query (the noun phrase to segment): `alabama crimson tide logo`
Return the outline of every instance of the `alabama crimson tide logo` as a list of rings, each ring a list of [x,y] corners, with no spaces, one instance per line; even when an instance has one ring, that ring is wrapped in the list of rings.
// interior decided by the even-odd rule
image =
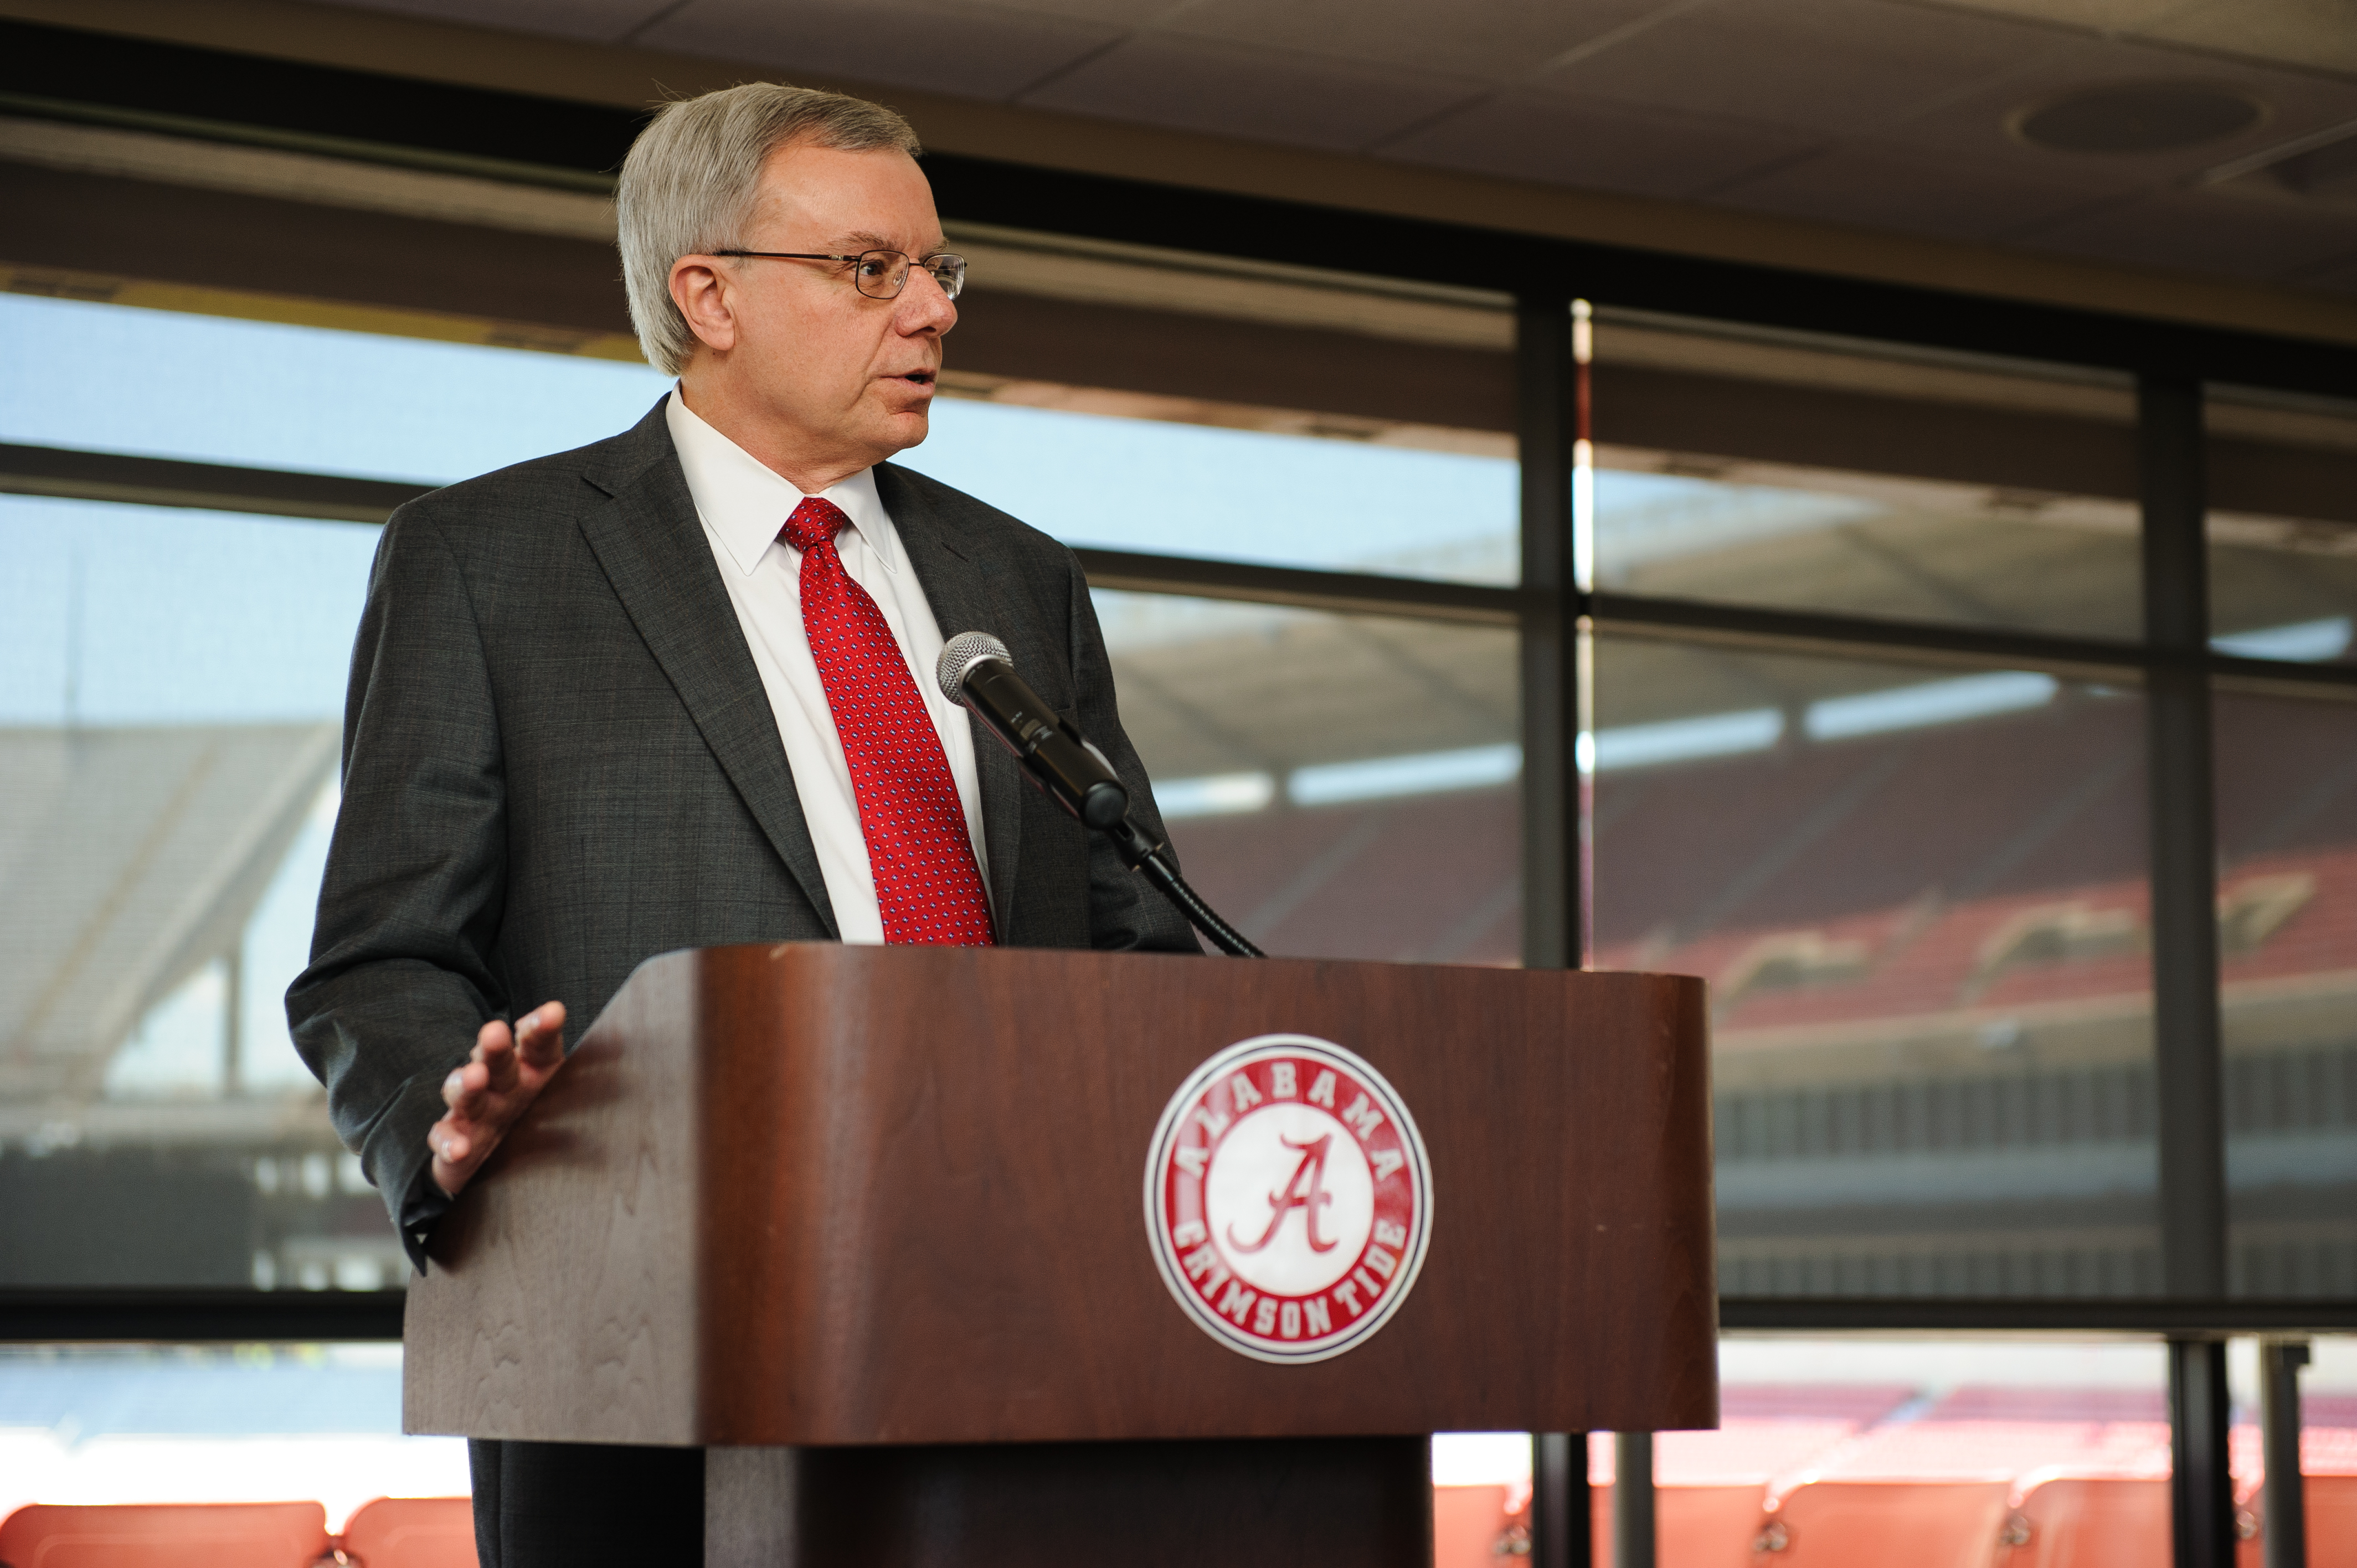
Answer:
[[[1413,1120],[1391,1085],[1358,1056],[1328,1041],[1299,1035],[1269,1035],[1230,1046],[1197,1068],[1171,1100],[1155,1135],[1146,1174],[1146,1209],[1155,1259],[1169,1289],[1200,1327],[1242,1354],[1279,1364],[1321,1360],[1356,1347],[1387,1322],[1413,1285],[1426,1250],[1431,1204],[1428,1158]]]

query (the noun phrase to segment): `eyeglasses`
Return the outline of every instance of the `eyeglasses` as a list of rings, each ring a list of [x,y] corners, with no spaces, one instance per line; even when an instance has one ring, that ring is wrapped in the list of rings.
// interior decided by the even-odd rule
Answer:
[[[727,249],[709,253],[724,257],[816,260],[855,263],[852,274],[857,291],[870,297],[891,300],[901,293],[912,270],[919,265],[929,273],[946,297],[954,301],[962,291],[967,265],[964,256],[942,252],[919,261],[894,250],[874,250],[854,254],[770,252]]]

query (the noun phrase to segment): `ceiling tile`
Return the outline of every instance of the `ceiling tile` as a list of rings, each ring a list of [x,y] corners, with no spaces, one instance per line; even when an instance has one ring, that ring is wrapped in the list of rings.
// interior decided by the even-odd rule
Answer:
[[[2115,40],[2090,40],[2049,58],[2010,78],[1978,89],[1890,128],[1884,138],[1889,145],[2058,171],[2077,168],[2158,185],[2201,173],[2256,150],[2283,144],[2357,116],[2357,84],[2255,65],[2189,57],[2182,52]],[[2084,88],[2129,82],[2207,83],[2237,88],[2256,97],[2270,110],[2266,121],[2237,135],[2190,148],[2148,155],[2066,154],[2029,145],[2011,134],[2008,121],[2019,111]]]
[[[670,0],[328,0],[333,4],[361,9],[433,18],[537,35],[606,41],[618,41],[666,9]]]
[[[1023,98],[1027,104],[1221,134],[1336,150],[1356,149],[1475,96],[1481,89],[1474,82],[1320,59],[1287,51],[1251,50],[1167,37],[1127,41]]]
[[[2049,31],[2010,22],[1871,0],[1752,0],[1685,12],[1545,76],[1540,84],[1560,91],[1824,132],[1848,132],[1888,122],[1942,94],[1956,92],[2070,44]]]
[[[2260,59],[2334,70],[2357,77],[2357,8],[2347,0],[2212,0],[2209,4],[2190,8],[2175,7],[2137,30],[2145,37]]]
[[[834,77],[987,99],[1005,99],[1121,37],[1119,29],[1070,19],[923,4],[917,0],[696,0],[640,35],[646,46],[769,66],[803,85],[824,86]]]
[[[1167,26],[1170,31],[1236,43],[1296,49],[1370,62],[1460,73],[1501,82],[1523,77],[1573,48],[1674,6],[1674,0],[1201,0],[1175,15]]]
[[[1932,5],[1943,8],[2008,16],[2105,34],[2130,29],[2185,6],[2188,0],[1907,0],[1910,3]]]
[[[1983,12],[2011,15],[2104,35],[2124,34],[2265,61],[2357,74],[2357,11],[2345,0],[1927,0],[1934,4]]]
[[[1684,196],[1803,152],[1813,139],[1781,130],[1544,94],[1513,93],[1485,102],[1381,148],[1382,156],[1403,161],[1565,185],[1665,197]]]
[[[2035,248],[2150,267],[2221,274],[2270,282],[2285,281],[2357,251],[2357,222],[2346,209],[2223,194],[2170,192],[2066,221],[2026,242]]]
[[[2293,281],[2300,289],[2357,297],[2357,251],[2352,251],[2349,255],[2325,263],[2320,267],[2302,270]]]
[[[1743,209],[1970,242],[1990,242],[2031,224],[2054,220],[2108,199],[2134,194],[2135,184],[2091,177],[2044,177],[2035,171],[1992,170],[1985,165],[1916,158],[1857,145],[1843,145],[1778,166],[1711,194],[1714,203]]]

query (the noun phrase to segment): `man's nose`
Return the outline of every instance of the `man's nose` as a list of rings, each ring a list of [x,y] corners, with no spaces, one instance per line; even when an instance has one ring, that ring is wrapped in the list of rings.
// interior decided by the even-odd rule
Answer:
[[[929,328],[944,333],[953,327],[957,318],[957,309],[931,272],[923,267],[912,267],[899,300],[899,323],[901,333],[912,335]]]

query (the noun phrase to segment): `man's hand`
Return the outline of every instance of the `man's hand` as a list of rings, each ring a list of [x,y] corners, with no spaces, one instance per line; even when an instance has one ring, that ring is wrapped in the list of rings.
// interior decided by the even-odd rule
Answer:
[[[432,1177],[446,1194],[456,1197],[563,1063],[564,1005],[551,1000],[521,1019],[512,1034],[506,1023],[496,1019],[482,1026],[468,1060],[447,1076],[442,1089],[448,1112],[430,1129],[426,1139],[433,1153]]]

